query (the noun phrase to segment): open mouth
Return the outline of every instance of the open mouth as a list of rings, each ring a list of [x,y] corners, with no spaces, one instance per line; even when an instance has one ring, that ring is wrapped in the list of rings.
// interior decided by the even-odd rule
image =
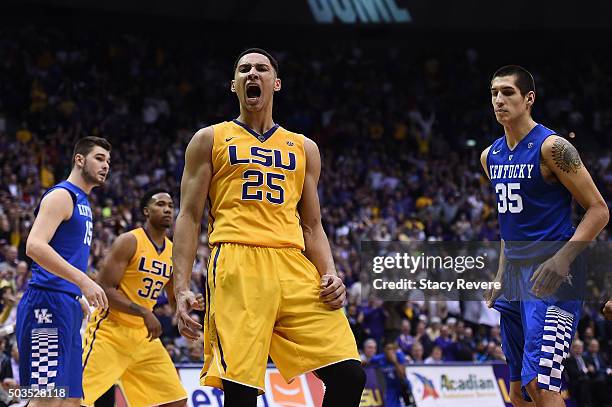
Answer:
[[[254,100],[258,99],[261,95],[261,89],[259,85],[254,83],[252,84],[248,84],[246,88],[246,96],[247,100]]]

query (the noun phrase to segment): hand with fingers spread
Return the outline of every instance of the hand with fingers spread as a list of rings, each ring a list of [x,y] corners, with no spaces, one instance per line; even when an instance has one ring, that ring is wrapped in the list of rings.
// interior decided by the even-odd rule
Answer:
[[[321,277],[321,284],[320,299],[332,309],[334,310],[342,307],[346,298],[346,289],[342,281],[338,276],[326,274]]]
[[[148,333],[147,337],[151,342],[161,336],[162,332],[162,328],[160,322],[153,312],[149,311],[143,316],[143,319]]]
[[[542,298],[547,297],[555,293],[562,283],[569,280],[570,263],[568,260],[560,256],[553,256],[540,265],[536,270],[530,280],[533,284],[532,291],[537,297]]]
[[[177,293],[176,296],[177,311],[178,327],[180,334],[186,338],[194,341],[199,338],[202,330],[202,325],[195,320],[190,316],[190,312],[195,309],[203,308],[203,296],[196,296],[191,290],[185,290]]]
[[[108,300],[106,295],[104,291],[97,283],[87,276],[84,273],[80,282],[79,287],[81,289],[82,295],[87,300],[89,304],[95,308],[108,309]]]

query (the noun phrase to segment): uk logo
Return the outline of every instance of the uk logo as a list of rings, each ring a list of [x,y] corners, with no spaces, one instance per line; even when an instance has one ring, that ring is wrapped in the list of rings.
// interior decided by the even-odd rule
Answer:
[[[36,309],[34,310],[35,318],[36,318],[38,323],[41,324],[48,324],[52,323],[52,314],[48,313],[48,309]]]

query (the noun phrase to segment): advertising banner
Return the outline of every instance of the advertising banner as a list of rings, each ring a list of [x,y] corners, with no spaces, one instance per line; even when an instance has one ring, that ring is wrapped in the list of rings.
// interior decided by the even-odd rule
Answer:
[[[408,378],[412,386],[413,395],[418,407],[472,407],[476,405],[491,407],[505,407],[495,375],[491,365],[458,366],[436,365],[408,366],[406,370]]]
[[[320,380],[310,373],[299,377],[290,384],[287,384],[276,368],[268,368],[266,374],[266,393],[258,398],[258,407],[282,407],[286,406],[297,407],[312,407],[321,405],[323,397],[323,388]],[[223,392],[215,388],[199,386],[200,368],[178,368],[180,378],[188,393],[188,407],[208,406],[223,407]]]
[[[418,407],[472,407],[479,405],[490,407],[512,407],[509,397],[509,373],[507,365],[501,363],[490,365],[409,365],[406,370],[412,389],[413,395]],[[286,383],[276,368],[268,367],[266,374],[266,393],[258,398],[258,407],[321,407],[324,393],[321,381],[311,373],[301,376],[290,384]],[[223,392],[215,388],[199,386],[200,367],[182,367],[178,369],[183,384],[187,390],[189,407],[209,406],[223,407]],[[384,407],[384,391],[385,387],[383,377],[373,368],[366,368],[366,385],[361,400],[360,407]],[[564,389],[562,393],[568,407],[578,407]],[[117,387],[118,406],[122,405],[123,399]]]

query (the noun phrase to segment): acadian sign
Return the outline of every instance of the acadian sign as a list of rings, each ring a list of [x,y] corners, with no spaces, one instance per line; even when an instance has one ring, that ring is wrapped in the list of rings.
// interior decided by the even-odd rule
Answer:
[[[505,407],[497,381],[491,366],[480,366],[476,365],[468,366],[453,366],[429,365],[413,366],[409,365],[406,370],[408,379],[410,380],[417,407],[472,407],[479,405],[490,407]]]

